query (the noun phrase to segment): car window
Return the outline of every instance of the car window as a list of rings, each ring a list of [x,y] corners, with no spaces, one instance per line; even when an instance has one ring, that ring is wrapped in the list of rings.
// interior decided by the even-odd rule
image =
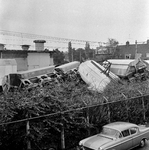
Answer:
[[[138,129],[139,128],[134,127],[132,128],[130,128],[130,134],[134,134],[137,133]]]
[[[114,129],[109,128],[105,127],[104,126],[101,132],[101,134],[102,134],[110,136],[117,138],[120,136],[120,132]]]
[[[130,135],[129,130],[124,130],[123,132],[122,130],[123,137],[126,137]]]
[[[119,138],[122,138],[123,137],[121,133],[119,134]]]

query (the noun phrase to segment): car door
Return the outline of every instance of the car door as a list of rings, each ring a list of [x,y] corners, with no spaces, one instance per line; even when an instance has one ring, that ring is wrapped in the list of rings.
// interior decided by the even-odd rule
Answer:
[[[133,145],[132,146],[134,147],[138,145],[139,145],[139,144],[141,140],[141,136],[139,136],[139,129],[136,127],[132,127],[134,128],[130,128],[130,135],[131,133],[133,144],[132,142]]]
[[[132,148],[132,139],[130,134],[129,129],[122,131],[123,138],[122,136],[121,138],[121,142],[119,144],[120,150],[127,150],[131,148]]]

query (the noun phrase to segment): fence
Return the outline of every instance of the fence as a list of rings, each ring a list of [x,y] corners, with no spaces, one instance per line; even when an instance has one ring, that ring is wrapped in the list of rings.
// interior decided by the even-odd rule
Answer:
[[[108,102],[108,98],[104,97],[105,103],[97,105],[88,106],[80,108],[51,114],[47,114],[42,116],[32,116],[31,119],[29,115],[24,119],[0,124],[2,127],[0,130],[0,149],[9,149],[6,143],[10,143],[9,147],[14,148],[17,150],[16,147],[20,150],[22,146],[23,147],[28,150],[41,150],[50,148],[61,149],[71,149],[75,150],[75,149],[78,144],[80,140],[84,138],[100,132],[103,125],[110,122],[119,121],[125,121],[132,122],[138,124],[144,124],[149,121],[149,95],[143,95],[140,93],[141,96],[129,99],[123,95],[126,99],[114,102]],[[9,139],[4,135],[10,135]],[[16,139],[16,141],[13,140]]]

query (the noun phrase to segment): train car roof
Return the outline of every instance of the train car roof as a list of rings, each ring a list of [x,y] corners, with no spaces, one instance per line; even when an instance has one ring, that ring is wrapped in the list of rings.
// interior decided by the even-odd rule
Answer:
[[[109,59],[106,61],[108,61],[113,64],[118,65],[128,65],[136,59]]]
[[[78,61],[73,61],[75,62],[70,62],[59,66],[55,68],[62,68],[73,65],[74,64],[80,64],[80,62]]]
[[[18,74],[21,74],[28,73],[41,70],[50,69],[55,69],[55,66],[48,66],[46,67],[38,68],[25,71],[19,71]]]
[[[22,78],[27,79],[33,78],[39,76],[46,74],[49,74],[54,72],[55,66],[47,66],[49,67],[44,67],[30,70],[18,72],[18,74],[20,74]]]
[[[59,66],[55,68],[63,70],[65,72],[67,72],[71,70],[71,69],[75,69],[75,68],[79,67],[80,63],[79,61],[75,61],[73,62],[67,63]]]

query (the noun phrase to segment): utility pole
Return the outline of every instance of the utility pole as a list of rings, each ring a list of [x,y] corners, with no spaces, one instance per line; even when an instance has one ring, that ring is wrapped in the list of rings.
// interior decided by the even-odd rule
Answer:
[[[63,114],[61,114],[61,149],[64,150],[65,150],[65,134],[64,125]]]
[[[73,60],[73,51],[72,46],[70,41],[68,44],[68,50],[69,62],[72,62]]]
[[[137,39],[135,42],[135,58],[137,58],[138,49],[137,51],[138,48],[137,47]]]
[[[81,49],[79,50],[80,54],[79,52],[80,56],[80,63],[81,61]]]
[[[71,59],[73,63],[73,49],[70,50],[72,50],[71,53]]]

